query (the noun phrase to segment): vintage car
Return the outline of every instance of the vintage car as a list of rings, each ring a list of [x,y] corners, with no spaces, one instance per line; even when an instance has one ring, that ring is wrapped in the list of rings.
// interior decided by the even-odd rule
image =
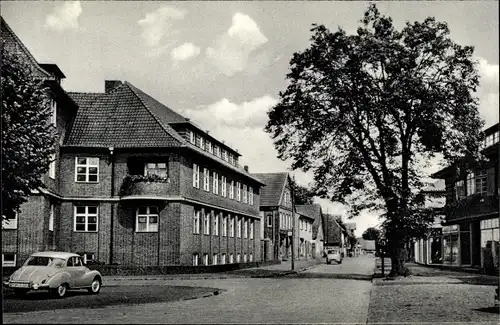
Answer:
[[[20,268],[11,275],[8,281],[4,282],[4,286],[13,289],[16,295],[22,295],[31,290],[48,290],[53,293],[56,297],[64,297],[69,289],[87,289],[91,294],[95,294],[99,293],[102,283],[102,276],[98,271],[89,269],[83,264],[82,257],[78,254],[66,252],[38,252],[31,255]]]
[[[337,264],[341,264],[342,262],[342,256],[340,250],[337,248],[329,248],[326,253],[326,262],[327,264],[331,264],[332,261],[335,261]]]

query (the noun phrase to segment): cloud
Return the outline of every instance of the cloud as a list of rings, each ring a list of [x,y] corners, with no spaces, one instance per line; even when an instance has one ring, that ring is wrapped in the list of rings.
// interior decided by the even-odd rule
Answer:
[[[269,40],[261,32],[258,25],[248,15],[237,13],[232,17],[232,24],[225,34],[219,35],[212,45],[206,49],[206,55],[210,62],[222,72],[228,76],[231,76],[236,73],[243,71],[246,67],[251,54]]]
[[[171,50],[170,55],[171,53],[172,60],[177,61],[184,61],[191,58],[197,57],[200,53],[200,48],[191,43],[185,43]]]
[[[70,29],[78,29],[78,19],[82,12],[82,8],[79,1],[69,1],[61,4],[56,7],[53,13],[52,13],[46,17],[45,27],[59,31]]]
[[[481,78],[480,82],[480,86],[477,94],[480,100],[479,110],[481,116],[486,122],[486,127],[488,127],[499,122],[499,109],[498,111],[499,103],[499,64],[490,64],[486,59],[479,57],[478,59],[478,70]]]
[[[278,103],[277,99],[269,95],[264,95],[264,96],[240,103],[234,103],[225,98],[222,99],[212,104],[200,107],[199,109],[193,110],[187,110],[186,114],[194,120],[206,121],[212,124],[211,126],[219,127],[245,127],[254,128],[256,127],[263,128],[268,119],[267,112],[271,107]]]
[[[175,20],[183,20],[187,12],[184,10],[169,6],[163,6],[152,12],[146,13],[146,17],[138,21],[138,25],[142,27],[142,36],[148,46],[153,47],[160,46],[160,42],[164,36],[168,33],[172,34],[174,32],[172,28]]]

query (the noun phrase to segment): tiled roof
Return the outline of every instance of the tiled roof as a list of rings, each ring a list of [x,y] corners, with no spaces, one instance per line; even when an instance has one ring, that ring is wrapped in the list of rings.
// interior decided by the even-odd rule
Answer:
[[[266,186],[261,189],[260,196],[260,206],[278,206],[288,177],[288,173],[283,172],[281,173],[252,173],[253,176],[261,180]]]
[[[327,244],[333,245],[340,244],[341,240],[341,227],[337,221],[337,219],[336,221],[337,216],[325,214],[323,217],[324,223],[323,228],[325,240],[324,240],[326,245]]]
[[[30,64],[33,69],[35,76],[45,78],[51,78],[50,74],[42,68],[34,57],[26,47],[21,41],[2,17],[0,17],[1,23],[1,38],[6,49],[22,57],[26,63]]]
[[[421,191],[423,192],[440,192],[445,193],[445,180],[443,179],[438,179],[438,180],[426,187]]]
[[[302,214],[308,215],[310,217],[314,219],[313,228],[313,239],[316,239],[318,236],[319,227],[323,222],[322,217],[321,206],[318,204],[312,204],[308,205],[296,205],[295,207],[297,211],[298,212]]]
[[[129,148],[134,147],[164,147],[179,146],[183,140],[170,126],[160,123],[136,94],[127,82],[108,93],[68,93],[79,106],[77,116],[65,143],[69,146],[79,146]]]

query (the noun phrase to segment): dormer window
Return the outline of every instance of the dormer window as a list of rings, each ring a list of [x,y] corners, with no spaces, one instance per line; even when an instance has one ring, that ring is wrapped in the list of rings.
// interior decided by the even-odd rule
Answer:
[[[222,159],[226,161],[227,161],[227,151],[224,149],[222,149]]]
[[[208,140],[206,140],[206,148],[205,148],[209,153],[213,154],[213,148],[212,143]]]
[[[216,145],[214,145],[213,151],[214,149],[214,154],[218,157],[220,157],[220,153],[219,149],[221,149]]]
[[[195,144],[195,135],[193,131],[189,130],[188,132],[189,138],[189,142],[193,144]]]
[[[228,155],[228,159],[229,163],[233,165],[233,156],[230,152]]]
[[[202,143],[203,139],[202,139],[201,135],[196,135],[196,144],[198,147],[202,147]]]

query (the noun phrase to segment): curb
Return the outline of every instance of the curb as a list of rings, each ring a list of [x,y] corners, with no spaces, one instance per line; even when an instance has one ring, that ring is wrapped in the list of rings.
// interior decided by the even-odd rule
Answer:
[[[212,296],[216,296],[220,294],[222,292],[219,290],[214,291],[209,293],[206,293],[201,295],[184,298],[179,300],[179,301],[192,300],[203,298],[207,298]]]

